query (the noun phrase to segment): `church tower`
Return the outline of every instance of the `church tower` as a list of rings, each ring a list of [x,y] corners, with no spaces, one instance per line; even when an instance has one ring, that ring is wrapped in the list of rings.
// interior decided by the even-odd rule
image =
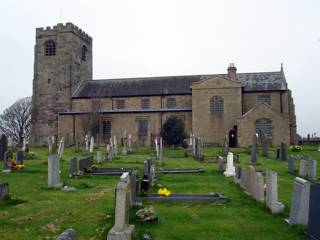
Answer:
[[[53,27],[41,28],[36,28],[36,42],[35,47],[33,88],[32,107],[32,119],[31,142],[32,146],[40,146],[45,144],[49,136],[58,135],[58,113],[72,110],[71,101],[72,94],[81,81],[86,80],[92,80],[92,38],[79,28],[71,23],[59,24]]]

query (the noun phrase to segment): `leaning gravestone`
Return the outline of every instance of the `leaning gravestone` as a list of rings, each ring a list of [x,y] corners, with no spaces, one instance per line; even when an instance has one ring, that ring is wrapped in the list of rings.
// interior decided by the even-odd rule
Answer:
[[[290,224],[296,224],[307,225],[308,223],[309,206],[310,184],[308,181],[298,177],[296,177],[294,183],[294,187],[293,191],[291,204],[290,215],[289,219],[285,220]]]
[[[252,147],[251,160],[251,164],[255,165],[256,163],[257,165],[257,136],[258,135],[254,134],[252,140]]]
[[[267,207],[271,210],[272,214],[276,214],[282,212],[284,209],[284,205],[280,202],[278,202],[278,188],[277,177],[277,173],[273,171],[268,171],[266,172],[267,176],[266,193],[266,203]]]
[[[62,183],[60,183],[60,159],[58,154],[56,154],[48,157],[48,187],[51,188],[60,188],[62,185]]]
[[[311,181],[315,181],[317,178],[317,161],[315,160],[309,160],[308,165],[308,179]]]
[[[5,152],[7,151],[8,143],[6,136],[3,134],[2,133],[0,140],[0,161],[3,161],[4,159]]]
[[[108,233],[107,238],[107,240],[131,240],[132,234],[134,230],[134,225],[129,225],[129,221],[130,199],[130,182],[126,176],[124,179],[123,174],[120,179],[121,179],[116,188],[115,205],[115,221],[114,225]],[[127,175],[129,174],[127,173],[123,173]]]
[[[9,184],[7,183],[0,183],[0,201],[7,199],[9,196]]]
[[[287,145],[285,143],[281,143],[281,149],[280,147],[281,151],[280,149],[281,155],[281,160],[287,160]]]
[[[310,200],[309,211],[308,228],[307,235],[313,239],[318,240],[320,239],[320,220],[319,222],[320,216],[320,206],[319,201],[320,203],[320,182],[318,182],[310,187]]]

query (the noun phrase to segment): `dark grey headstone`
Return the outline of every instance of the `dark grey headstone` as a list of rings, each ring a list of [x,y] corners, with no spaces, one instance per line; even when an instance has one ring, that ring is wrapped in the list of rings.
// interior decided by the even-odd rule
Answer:
[[[80,160],[79,161],[79,170],[81,171],[85,171],[90,168],[93,164],[93,157],[91,156],[89,156],[84,158]]]
[[[310,187],[310,196],[309,213],[308,228],[307,235],[309,236],[313,239],[320,240],[320,203],[319,205],[320,199],[320,182],[318,182]]]
[[[76,234],[75,230],[74,230],[71,228],[70,228],[66,230],[59,236],[58,236],[57,240],[76,240]]]
[[[76,175],[78,171],[78,167],[77,158],[75,157],[71,157],[70,160],[70,174],[71,176]]]
[[[224,160],[222,156],[218,156],[218,172],[223,173],[225,171],[224,164]]]
[[[16,163],[21,164],[23,164],[23,159],[25,155],[25,152],[23,151],[17,151],[16,156]]]
[[[285,143],[281,143],[281,160],[287,160],[287,145]]]
[[[0,161],[3,161],[5,156],[4,157],[6,150],[7,152],[8,142],[6,136],[3,134],[2,133],[0,140]]]
[[[7,183],[0,183],[0,201],[2,200],[6,200],[4,199],[8,198],[9,194],[9,184]]]

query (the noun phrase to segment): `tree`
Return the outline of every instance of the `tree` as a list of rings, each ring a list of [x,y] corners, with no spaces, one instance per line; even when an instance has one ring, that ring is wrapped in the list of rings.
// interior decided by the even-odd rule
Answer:
[[[185,137],[185,129],[184,122],[179,118],[175,116],[172,116],[168,118],[163,125],[161,131],[161,136],[168,145],[177,145],[182,144]]]
[[[27,142],[29,140],[31,131],[31,97],[28,97],[17,100],[13,105],[12,104],[9,108],[5,109],[2,115],[0,115],[0,134],[4,134],[8,137],[12,138],[12,139],[15,144],[22,145],[24,138]]]

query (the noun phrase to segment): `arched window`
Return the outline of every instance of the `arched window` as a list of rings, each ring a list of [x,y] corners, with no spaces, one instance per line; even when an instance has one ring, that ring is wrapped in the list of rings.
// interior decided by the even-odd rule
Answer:
[[[216,114],[222,114],[224,110],[224,105],[223,98],[219,96],[215,96],[211,98],[210,103],[210,112]]]
[[[261,118],[256,121],[256,131],[260,136],[263,133],[267,135],[268,137],[272,137],[272,123],[270,119],[265,118]]]
[[[84,61],[86,61],[87,53],[87,48],[84,44],[81,49],[81,59]]]
[[[46,40],[45,47],[45,56],[52,56],[56,55],[56,45],[54,41],[50,40],[48,40],[47,42]]]

